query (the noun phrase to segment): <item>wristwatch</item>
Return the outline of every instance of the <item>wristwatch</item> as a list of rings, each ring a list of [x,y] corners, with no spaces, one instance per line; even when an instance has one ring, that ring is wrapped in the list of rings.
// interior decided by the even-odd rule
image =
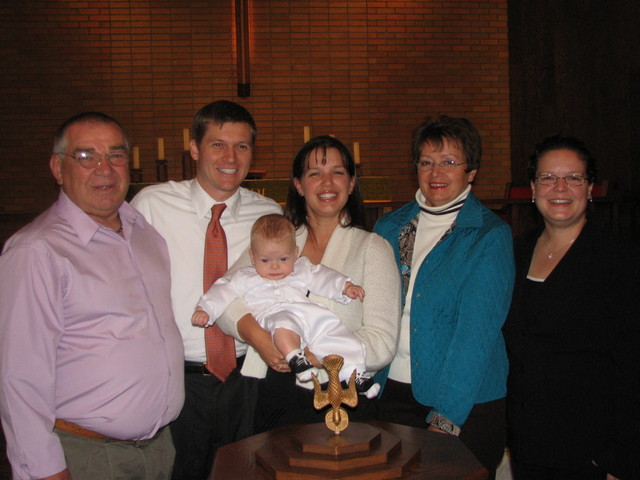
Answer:
[[[461,429],[447,418],[435,412],[428,421],[430,425],[435,427],[444,432],[455,436],[459,436]]]

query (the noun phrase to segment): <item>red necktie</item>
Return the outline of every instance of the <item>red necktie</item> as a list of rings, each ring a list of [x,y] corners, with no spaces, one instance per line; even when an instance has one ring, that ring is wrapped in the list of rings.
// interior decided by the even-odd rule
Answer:
[[[227,205],[223,203],[212,206],[212,217],[207,229],[205,240],[204,267],[204,291],[206,292],[215,281],[224,275],[227,269],[227,244],[225,232],[220,222],[220,218]],[[224,382],[236,365],[235,345],[233,338],[224,334],[216,323],[212,326],[205,328],[206,368],[219,379]]]

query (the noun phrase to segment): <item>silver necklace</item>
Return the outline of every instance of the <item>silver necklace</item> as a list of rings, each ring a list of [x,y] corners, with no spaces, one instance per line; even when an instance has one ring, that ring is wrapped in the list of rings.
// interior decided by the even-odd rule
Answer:
[[[576,239],[576,237],[569,242],[557,250],[553,252],[547,254],[547,258],[550,259],[551,259],[557,254],[566,248],[572,245]]]

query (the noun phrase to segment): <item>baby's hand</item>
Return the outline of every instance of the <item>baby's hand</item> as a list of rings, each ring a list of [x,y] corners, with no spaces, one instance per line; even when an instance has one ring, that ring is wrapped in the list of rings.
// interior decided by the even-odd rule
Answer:
[[[352,299],[358,298],[363,301],[365,293],[363,288],[350,282],[346,282],[343,292],[343,294]]]
[[[192,320],[192,325],[200,327],[205,327],[209,321],[210,317],[204,310],[199,307],[197,307],[192,317],[191,322]]]

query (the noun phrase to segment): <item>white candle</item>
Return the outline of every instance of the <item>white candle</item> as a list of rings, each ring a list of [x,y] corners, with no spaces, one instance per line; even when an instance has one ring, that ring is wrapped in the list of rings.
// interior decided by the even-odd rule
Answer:
[[[308,126],[304,126],[304,141],[305,143],[309,141],[310,139],[310,127]]]
[[[139,148],[140,147],[134,146],[133,149],[133,168],[135,169],[139,169],[140,167]]]
[[[183,128],[183,150],[185,150],[186,151],[190,149],[189,144],[190,146],[190,138],[189,129],[185,128],[184,130]]]
[[[160,160],[164,160],[165,156],[164,147],[164,139],[162,138],[158,138],[157,144],[158,146],[158,159]]]
[[[353,148],[354,160],[356,165],[360,165],[360,149],[359,142],[354,142],[353,144]]]

